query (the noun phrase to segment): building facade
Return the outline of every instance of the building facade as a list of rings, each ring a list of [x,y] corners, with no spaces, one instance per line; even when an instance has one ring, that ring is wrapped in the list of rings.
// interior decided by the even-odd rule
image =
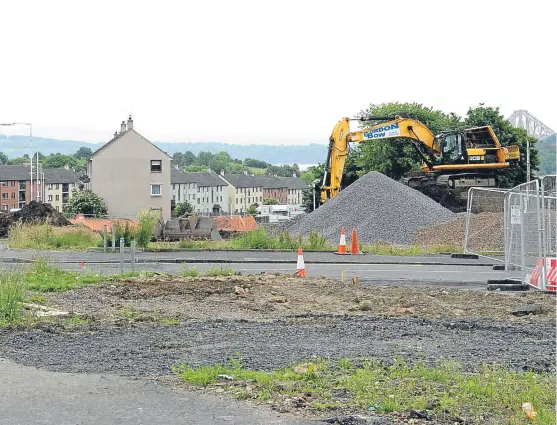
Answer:
[[[210,172],[184,172],[173,168],[171,176],[173,192],[173,200],[175,204],[186,201],[192,205],[195,213],[204,214],[212,214],[216,215],[230,212],[229,208],[228,195],[229,197],[228,183],[219,176]]]
[[[133,121],[130,116],[127,122],[122,122],[120,132],[115,133],[114,138],[95,152],[88,162],[87,167],[87,175],[90,180],[87,187],[104,199],[110,216],[124,218],[135,218],[140,210],[146,210],[153,209],[161,211],[164,219],[170,218],[172,194],[171,181],[171,157],[137,132],[133,126]]]
[[[44,169],[44,183],[45,187],[44,192],[44,202],[49,203],[58,211],[63,211],[64,206],[68,203],[71,198],[73,191],[78,189],[78,185],[79,175],[76,173],[68,169]]]
[[[268,198],[276,198],[279,204],[287,204],[287,187],[286,183],[277,177],[271,176],[255,176],[261,180],[263,187],[263,199]]]
[[[256,204],[261,205],[263,201],[263,181],[254,176],[239,174],[225,174],[220,176],[229,184],[228,189],[228,193],[229,211],[232,213],[245,213],[250,206]]]

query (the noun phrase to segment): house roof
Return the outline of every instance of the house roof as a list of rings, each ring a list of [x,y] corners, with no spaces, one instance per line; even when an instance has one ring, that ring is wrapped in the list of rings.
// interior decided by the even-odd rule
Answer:
[[[227,182],[225,181],[219,176],[213,173],[207,172],[184,172],[177,169],[173,168],[171,172],[171,183],[176,184],[197,183],[198,187],[217,186],[226,186]]]
[[[23,165],[0,165],[0,181],[8,181],[13,180],[26,181],[30,180],[30,167]],[[73,183],[78,180],[79,174],[73,171],[62,168],[56,169],[47,169],[43,169],[45,179],[45,183]],[[35,179],[35,168],[33,172],[33,179]]]
[[[170,158],[172,158],[168,154],[168,153],[164,151],[137,132],[136,130],[132,128],[132,129],[119,133],[112,139],[106,143],[94,152],[90,159],[91,160],[92,159],[98,154],[117,141],[127,134],[132,132],[136,134],[152,145],[160,151]]]
[[[19,180],[30,180],[30,167],[23,165],[0,165],[0,181]]]
[[[45,179],[45,183],[76,183],[79,179],[79,174],[71,170],[67,170],[63,168],[59,169],[44,169]]]
[[[271,176],[255,176],[256,181],[259,181],[261,186],[266,189],[278,189],[282,188],[286,189],[288,185],[284,181],[277,177]]]
[[[291,190],[302,189],[306,189],[309,187],[308,186],[304,181],[297,177],[277,177],[282,180],[286,183],[288,189]]]
[[[233,186],[237,188],[243,188],[260,187],[264,184],[262,181],[254,176],[247,175],[241,174],[226,174],[222,177],[227,181]]]

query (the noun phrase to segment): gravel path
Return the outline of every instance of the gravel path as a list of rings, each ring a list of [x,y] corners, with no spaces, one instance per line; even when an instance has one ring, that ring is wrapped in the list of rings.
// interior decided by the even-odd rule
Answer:
[[[484,363],[505,363],[518,370],[550,371],[555,369],[555,326],[543,323],[493,323],[487,320],[441,320],[407,317],[394,318],[329,316],[305,316],[268,322],[228,321],[215,321],[168,326],[146,325],[117,328],[87,328],[81,332],[62,331],[53,327],[23,331],[0,330],[0,357],[5,357],[29,366],[44,367],[53,371],[103,373],[131,376],[153,376],[170,374],[172,365],[181,362],[195,364],[224,362],[232,358],[241,357],[246,367],[258,369],[278,368],[314,356],[348,357],[355,359],[373,357],[390,361],[400,355],[410,359],[423,358],[428,361],[455,360],[472,369]]]
[[[374,242],[379,241],[398,244],[412,244],[415,230],[452,220],[456,215],[425,195],[378,172],[370,172],[343,190],[338,195],[324,203],[321,207],[297,220],[285,224],[285,228],[291,233],[309,236],[310,232],[315,231],[323,235],[332,243],[338,243],[340,235],[341,227],[345,227],[348,238],[352,228],[356,228],[360,242]]]

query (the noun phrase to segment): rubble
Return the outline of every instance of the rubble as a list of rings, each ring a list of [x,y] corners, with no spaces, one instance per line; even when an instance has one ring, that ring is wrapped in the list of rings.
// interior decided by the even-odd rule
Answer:
[[[374,243],[379,241],[387,243],[402,244],[412,244],[415,231],[423,228],[437,225],[455,219],[456,215],[425,195],[378,172],[372,171],[359,179],[313,212],[287,224],[285,229],[292,234],[299,234],[307,237],[313,230],[321,234],[333,243],[338,243],[342,226],[348,234],[354,227],[357,231],[360,242]]]

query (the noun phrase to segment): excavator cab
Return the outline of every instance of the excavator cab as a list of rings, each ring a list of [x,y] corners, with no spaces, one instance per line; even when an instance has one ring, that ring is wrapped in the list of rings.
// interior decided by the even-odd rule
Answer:
[[[465,140],[461,132],[448,132],[446,133],[442,133],[436,137],[439,143],[441,150],[439,164],[460,164],[468,162],[468,157]]]

